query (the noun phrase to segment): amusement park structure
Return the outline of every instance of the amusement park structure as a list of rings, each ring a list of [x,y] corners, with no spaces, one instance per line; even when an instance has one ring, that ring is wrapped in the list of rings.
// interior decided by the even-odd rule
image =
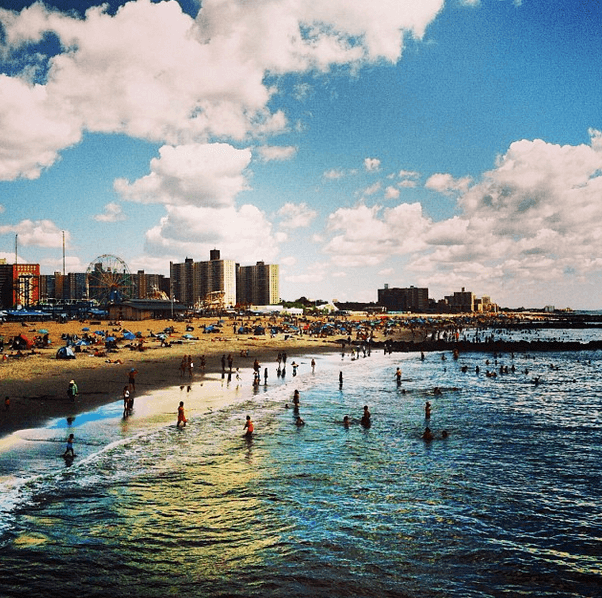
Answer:
[[[133,277],[126,263],[120,258],[116,256],[108,254],[103,254],[91,262],[86,272],[87,276],[88,296],[89,299],[97,302],[101,305],[107,305],[115,303],[120,303],[135,296],[135,287]]]

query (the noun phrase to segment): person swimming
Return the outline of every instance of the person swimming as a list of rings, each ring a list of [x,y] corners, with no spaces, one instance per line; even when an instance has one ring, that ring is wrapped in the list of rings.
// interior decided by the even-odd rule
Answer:
[[[422,436],[422,438],[425,442],[429,442],[433,440],[433,435],[429,427],[426,427],[426,428]]]
[[[430,419],[431,415],[431,405],[429,401],[428,400],[425,404],[425,419]]]

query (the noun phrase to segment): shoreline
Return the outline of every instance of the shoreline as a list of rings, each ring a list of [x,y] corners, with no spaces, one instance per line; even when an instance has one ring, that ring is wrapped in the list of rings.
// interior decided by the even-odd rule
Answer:
[[[584,318],[562,314],[548,317],[446,316],[431,319],[414,315],[374,318],[366,324],[366,317],[306,317],[294,320],[296,331],[286,330],[287,321],[283,317],[263,316],[225,319],[216,333],[204,334],[204,329],[217,323],[217,318],[197,318],[188,321],[158,320],[128,321],[124,323],[71,321],[60,323],[52,321],[30,322],[0,322],[0,337],[4,338],[4,352],[0,361],[0,439],[21,429],[39,427],[50,419],[74,416],[120,399],[131,368],[137,369],[138,395],[181,384],[180,365],[183,355],[192,355],[197,373],[201,355],[206,357],[205,374],[222,374],[221,358],[230,354],[234,357],[233,370],[251,368],[255,359],[262,363],[275,362],[278,353],[285,351],[290,357],[328,352],[340,352],[342,345],[357,344],[370,337],[372,350],[382,350],[387,346],[392,352],[425,351],[524,351],[599,349],[598,345],[569,346],[551,341],[508,343],[473,343],[425,340],[435,331],[479,326],[540,328],[555,327],[559,320],[569,329],[572,324],[590,328],[594,321],[602,323],[600,316]],[[61,338],[64,334],[82,336],[85,332],[96,342],[70,360],[55,359],[56,351],[66,343]],[[22,333],[31,340],[40,335],[46,330],[51,343],[47,348],[22,351],[22,357],[8,347],[8,341]],[[286,331],[272,335],[238,334],[235,330],[244,323],[248,328],[277,326]],[[116,348],[101,356],[94,356],[95,349],[106,350],[98,329],[117,338]],[[308,331],[308,327],[325,325],[341,324],[336,332],[326,335]],[[67,397],[66,390],[71,378],[79,385],[79,395],[74,403]],[[162,347],[156,335],[169,327],[175,329],[167,339],[171,347]],[[128,329],[141,338],[127,340],[122,336]],[[10,408],[5,410],[4,399],[10,397]],[[132,350],[141,341],[144,351]],[[183,338],[189,332],[194,339]]]
[[[204,372],[200,373],[198,347],[187,345],[179,346],[178,351],[161,350],[161,354],[154,354],[156,350],[150,349],[142,356],[135,353],[122,360],[123,364],[76,364],[77,360],[99,359],[90,357],[78,357],[61,370],[40,372],[30,379],[3,380],[0,385],[2,396],[0,407],[0,439],[23,429],[42,427],[49,421],[56,418],[73,417],[111,403],[121,400],[123,388],[128,384],[128,372],[133,366],[137,371],[135,397],[142,397],[156,391],[192,384],[198,387],[202,380],[222,376],[221,355],[231,353],[232,344],[223,343],[223,351],[203,352],[206,356],[206,366]],[[232,373],[234,377],[237,367],[251,390],[251,372],[255,358],[260,362],[262,378],[264,363],[275,364],[278,351],[286,351],[289,365],[295,356],[338,352],[341,345],[303,342],[293,346],[272,341],[266,346],[251,346],[248,357],[235,357]],[[192,354],[196,370],[191,379],[187,374],[181,377],[179,368],[183,355]],[[79,393],[74,402],[66,396],[66,389],[70,379],[77,381]],[[4,410],[3,402],[5,396],[11,397],[9,411]],[[230,371],[226,366],[225,376]],[[275,376],[274,372],[270,371],[270,377]]]
[[[127,346],[129,341],[119,340],[116,349],[101,357],[93,356],[93,346],[88,353],[77,353],[75,359],[59,360],[55,358],[56,350],[63,345],[61,334],[76,334],[89,325],[79,322],[60,324],[52,322],[34,323],[36,329],[49,330],[52,346],[42,349],[34,349],[34,354],[24,351],[24,357],[11,356],[0,363],[0,439],[19,430],[44,426],[48,421],[57,418],[76,416],[121,399],[123,389],[128,383],[129,371],[133,368],[137,370],[136,383],[137,396],[145,395],[157,390],[187,384],[190,380],[187,374],[180,376],[180,365],[184,355],[191,355],[194,363],[193,383],[201,382],[200,357],[206,356],[205,376],[222,375],[222,356],[233,355],[233,376],[238,367],[241,372],[252,369],[255,358],[262,364],[275,363],[279,352],[287,352],[289,366],[295,356],[337,352],[341,350],[341,337],[318,338],[304,335],[251,336],[234,334],[231,326],[225,326],[219,335],[198,334],[198,322],[194,322],[197,340],[181,340],[187,324],[153,320],[142,322],[128,322],[123,325],[133,330],[151,325],[154,331],[173,324],[176,330],[167,340],[172,342],[171,347],[161,347],[156,337],[144,336],[143,341],[144,351],[132,350]],[[0,325],[0,334],[5,340],[22,332],[29,338],[34,336],[31,324],[26,327],[13,323]],[[75,380],[80,390],[74,402],[67,395],[66,390],[71,379]],[[10,400],[9,410],[5,410],[4,399],[7,395]],[[241,352],[248,352],[248,356],[241,356]],[[272,369],[268,376],[276,376]],[[263,365],[260,373],[263,380]]]

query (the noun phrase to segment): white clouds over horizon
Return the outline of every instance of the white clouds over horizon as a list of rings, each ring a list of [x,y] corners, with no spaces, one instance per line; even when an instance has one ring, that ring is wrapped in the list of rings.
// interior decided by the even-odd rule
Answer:
[[[333,262],[359,267],[383,264],[396,255],[413,256],[406,268],[416,276],[416,280],[427,286],[465,284],[467,280],[503,294],[503,284],[519,284],[535,288],[544,283],[564,281],[568,273],[581,282],[602,269],[602,234],[599,224],[602,220],[602,206],[598,199],[602,190],[602,150],[598,131],[592,130],[590,145],[560,146],[539,140],[514,142],[498,160],[495,168],[483,174],[482,179],[471,186],[469,177],[458,179],[440,173],[429,178],[425,187],[443,194],[456,192],[458,215],[436,222],[424,217],[419,204],[401,204],[389,209],[361,204],[353,208],[342,208],[331,214],[329,221],[330,239],[323,248]]]
[[[19,12],[0,9],[0,180],[15,186],[43,182],[59,171],[72,173],[54,189],[53,202],[96,170],[93,157],[82,171],[66,163],[88,137],[126,137],[147,142],[156,153],[89,188],[85,222],[99,231],[114,231],[125,217],[120,202],[128,200],[128,223],[146,243],[134,260],[139,267],[191,255],[201,258],[218,245],[225,259],[272,260],[295,254],[299,261],[281,258],[291,284],[322,282],[347,273],[339,268],[375,268],[391,277],[414,276],[413,284],[468,286],[473,283],[510,297],[514,288],[580,282],[602,273],[602,204],[602,133],[592,128],[589,143],[558,145],[544,139],[548,130],[518,128],[487,146],[482,129],[475,133],[474,147],[487,147],[486,159],[474,167],[412,154],[400,137],[420,140],[420,129],[447,136],[443,149],[451,155],[465,145],[455,135],[464,124],[437,130],[418,89],[410,90],[421,112],[400,116],[401,86],[413,84],[411,75],[397,72],[400,94],[382,98],[384,121],[367,110],[380,89],[361,89],[362,67],[371,67],[367,79],[401,60],[410,39],[420,40],[444,6],[443,0],[331,0],[319,3],[303,0],[204,0],[194,18],[173,1],[131,0],[112,13],[107,6],[91,7],[82,17],[35,3]],[[8,192],[0,204],[0,235],[18,234],[23,247],[58,248],[62,241],[59,211],[35,220],[12,204]],[[372,139],[353,111],[352,94],[366,98],[366,120],[378,133]],[[424,45],[411,44],[416,69],[432,65]],[[328,119],[315,117],[322,82],[328,87]],[[477,0],[461,0],[475,10],[450,10],[448,21],[486,9]],[[435,69],[416,79],[437,78],[436,85],[454,85]],[[389,126],[400,129],[394,143],[384,141]],[[430,218],[440,205],[449,206],[446,217]],[[449,95],[459,99],[470,87],[461,87]],[[575,139],[564,131],[549,139]],[[316,252],[321,252],[323,263],[313,263]],[[71,230],[67,238],[83,245]],[[440,41],[450,31],[437,31]],[[342,79],[354,85],[336,86]],[[520,138],[533,130],[533,139]]]

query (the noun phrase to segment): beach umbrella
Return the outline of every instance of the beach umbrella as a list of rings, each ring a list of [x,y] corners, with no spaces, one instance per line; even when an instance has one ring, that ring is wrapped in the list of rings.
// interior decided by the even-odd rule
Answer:
[[[106,342],[112,342],[116,340],[114,336],[110,336],[105,339]]]
[[[90,329],[89,327],[86,327],[82,328],[82,331],[89,331]]]
[[[123,338],[127,340],[134,340],[136,337],[133,333],[129,332],[127,332],[123,334]]]
[[[99,335],[104,336],[104,331],[103,331],[98,330],[93,333]]]

